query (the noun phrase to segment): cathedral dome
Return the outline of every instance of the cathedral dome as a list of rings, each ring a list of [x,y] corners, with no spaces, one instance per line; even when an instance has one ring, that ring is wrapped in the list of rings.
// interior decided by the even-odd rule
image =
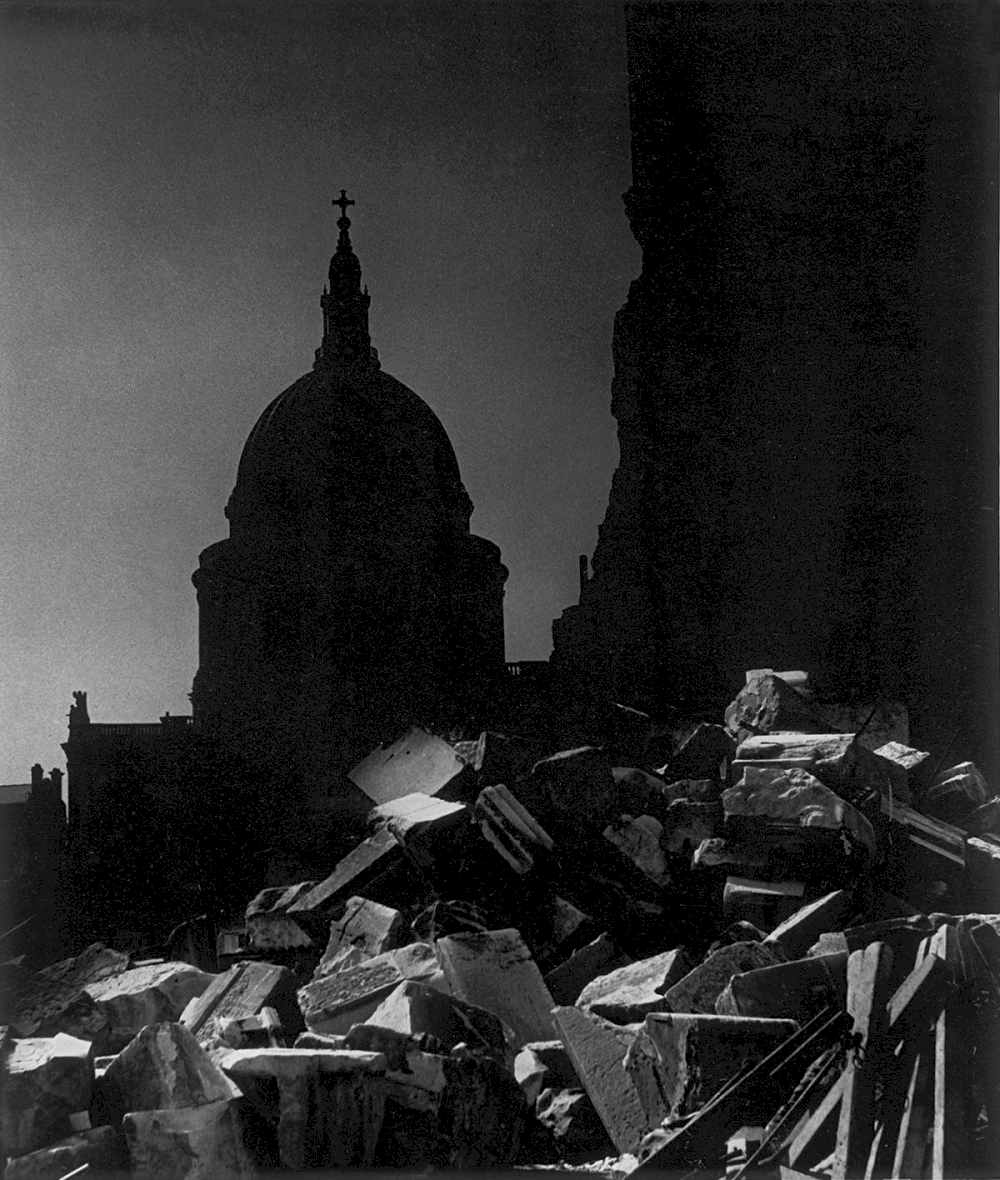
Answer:
[[[270,402],[249,434],[239,465],[236,485],[227,510],[235,538],[245,529],[252,534],[264,524],[262,517],[284,516],[323,486],[330,504],[357,509],[363,504],[384,515],[388,504],[421,506],[449,531],[467,531],[473,505],[461,480],[457,460],[445,429],[431,409],[416,393],[371,362],[346,366],[319,365]]]
[[[381,370],[368,333],[369,293],[361,284],[361,269],[348,234],[347,206],[353,204],[342,190],[340,200],[339,237],[321,300],[324,320],[323,338],[312,371],[298,380],[268,405],[250,434],[240,462],[236,486],[227,508],[233,539],[239,544],[272,548],[306,531],[324,529],[340,534],[365,532],[414,539],[443,533],[467,533],[472,505],[460,477],[457,461],[446,432],[434,413],[413,391]]]

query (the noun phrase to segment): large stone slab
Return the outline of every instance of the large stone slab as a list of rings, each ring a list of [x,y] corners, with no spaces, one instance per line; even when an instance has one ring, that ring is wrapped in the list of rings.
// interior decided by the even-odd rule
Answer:
[[[804,957],[822,934],[842,929],[851,915],[853,905],[851,895],[845,891],[839,890],[829,893],[799,908],[772,931],[765,940],[766,944],[779,947],[789,960]]]
[[[772,930],[801,907],[805,891],[805,884],[801,881],[766,881],[730,875],[726,880],[723,892],[723,917],[730,922],[744,921],[763,931]]]
[[[366,1022],[385,997],[406,979],[415,979],[427,983],[434,981],[440,986],[441,965],[434,949],[426,944],[416,943],[375,957],[362,964],[315,979],[297,992],[300,1010],[307,1026],[314,1032],[338,1035],[346,1033],[352,1025]]]
[[[643,1136],[648,1131],[647,1118],[632,1080],[625,1068],[625,1058],[635,1039],[639,1026],[619,1027],[574,1007],[558,1007],[553,1014],[553,1021],[576,1071],[581,1080],[611,1139],[620,1153],[635,1153]]]
[[[621,1025],[641,1022],[648,1012],[667,1010],[664,993],[691,970],[693,962],[685,948],[679,947],[653,957],[621,967],[588,983],[576,999],[576,1006],[615,1024]]]
[[[239,1092],[188,1030],[178,1023],[165,1022],[144,1028],[123,1051],[111,1060],[100,1083],[106,1107],[113,1116],[121,1117],[126,1111],[180,1109],[227,1101],[239,1097]]]
[[[244,1144],[239,1100],[230,1100],[189,1108],[127,1112],[122,1123],[130,1159],[133,1180],[249,1180],[256,1175],[256,1168]]]
[[[515,928],[495,931],[454,935],[438,940],[436,945],[445,977],[454,995],[497,1015],[514,1031],[516,1048],[530,1041],[550,1040],[554,1035],[551,1013],[554,1004],[530,951]]]
[[[23,985],[11,1022],[19,1036],[49,1036],[61,1032],[95,1041],[107,1027],[107,1019],[84,989],[128,969],[133,964],[127,955],[95,942],[76,956],[45,967]]]
[[[0,1053],[0,1143],[9,1157],[22,1156],[68,1136],[73,1130],[70,1115],[89,1109],[93,1084],[92,1046],[90,1042],[61,1033],[49,1038],[27,1038],[16,1041],[5,1040]]]
[[[434,796],[465,769],[466,763],[446,741],[415,726],[390,745],[378,747],[348,772],[347,777],[375,803],[380,805],[413,793]]]
[[[718,949],[666,991],[665,996],[668,1011],[676,1013],[692,1013],[715,1014],[715,1001],[734,975],[774,964],[780,961],[779,953],[759,942],[736,942]]]
[[[286,1036],[292,1040],[304,1027],[295,994],[295,981],[289,969],[268,963],[242,961],[223,974],[216,976],[204,992],[190,1001],[182,1014],[180,1022],[203,1044],[210,1044],[218,1039],[218,1022],[258,1015],[265,1006],[276,1011]]]
[[[843,1004],[846,1000],[846,977],[848,954],[843,953],[803,958],[734,975],[716,1000],[716,1012],[721,1015],[759,1018],[790,1019],[805,1023],[825,1007]]]
[[[169,962],[139,966],[87,985],[85,989],[106,1017],[109,1025],[110,1051],[123,1047],[146,1025],[179,1020],[188,1003],[205,992],[216,977],[184,962]]]
[[[498,1017],[482,1008],[413,980],[405,980],[383,999],[366,1023],[412,1035],[429,1034],[437,1039],[447,1051],[464,1042],[472,1051],[483,1052],[504,1063],[509,1032]]]
[[[730,733],[742,739],[755,734],[768,734],[774,732],[824,733],[829,732],[829,722],[806,697],[776,674],[761,670],[748,675],[747,682],[725,710],[725,724]]]
[[[365,1167],[373,1165],[384,1114],[386,1058],[380,1053],[347,1050],[270,1048],[232,1051],[221,1058],[222,1067],[265,1123],[270,1123],[278,1146],[278,1166],[287,1169]],[[278,1100],[275,1112],[273,1093],[276,1087]]]
[[[327,938],[330,921],[338,917],[347,898],[353,895],[360,895],[388,904],[393,902],[397,894],[396,885],[404,884],[409,871],[401,846],[389,830],[382,829],[363,841],[338,863],[332,873],[289,907],[288,914],[316,940]]]
[[[124,1140],[119,1130],[111,1126],[101,1126],[71,1135],[45,1147],[7,1162],[4,1180],[58,1180],[86,1166],[87,1170],[81,1180],[125,1173],[128,1167],[128,1159]]]
[[[399,911],[359,896],[353,896],[347,900],[343,916],[331,922],[329,938],[326,949],[314,974],[315,978],[397,948],[407,935],[403,916]]]
[[[824,785],[849,801],[863,797],[872,791],[887,793],[890,785],[889,772],[883,761],[858,741],[854,733],[801,734],[789,733],[774,733],[749,738],[740,744],[733,765],[734,776],[744,772],[749,764],[759,769],[768,767],[802,771],[810,774]]]
[[[419,793],[412,793],[393,800],[373,809],[370,815],[370,822],[387,828],[398,841],[409,858],[421,869],[430,869],[441,859],[447,864],[452,858],[451,853],[469,823],[469,809],[460,803],[452,803]]]
[[[870,821],[855,808],[806,770],[779,766],[761,766],[745,764],[741,782],[723,792],[722,799],[727,820],[733,817],[754,817],[783,824],[794,823],[801,827],[839,830],[845,832],[856,844],[865,848],[873,855],[876,850],[876,838]]]
[[[595,979],[630,964],[632,960],[608,933],[603,933],[595,939],[575,952],[545,975],[544,981],[556,1004],[567,1005],[575,1003],[582,990]]]
[[[626,1056],[625,1064],[645,1113],[649,1130],[659,1126],[665,1118],[688,1115],[701,1108],[708,1099],[744,1068],[762,1059],[797,1030],[798,1026],[793,1020],[752,1020],[713,1015],[650,1014]]]

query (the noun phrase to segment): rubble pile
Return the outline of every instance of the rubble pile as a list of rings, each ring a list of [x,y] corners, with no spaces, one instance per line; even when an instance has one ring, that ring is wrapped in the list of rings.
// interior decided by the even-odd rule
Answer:
[[[447,745],[411,732],[397,751],[372,754],[354,777],[373,802],[367,837],[322,879],[262,891],[247,907],[245,953],[228,971],[212,975],[184,963],[136,962],[98,945],[20,982],[0,1047],[0,1147],[10,1180],[128,1171],[136,1177],[249,1177],[261,1169],[537,1167],[716,1175],[942,1177],[984,1175],[1000,1160],[1000,803],[971,762],[947,766],[908,745],[905,712],[895,706],[853,708],[814,703],[804,675],[753,673],[719,725],[703,722],[651,738],[641,765],[622,766],[613,748],[586,746],[527,761],[507,738]],[[407,764],[423,789],[405,790]]]

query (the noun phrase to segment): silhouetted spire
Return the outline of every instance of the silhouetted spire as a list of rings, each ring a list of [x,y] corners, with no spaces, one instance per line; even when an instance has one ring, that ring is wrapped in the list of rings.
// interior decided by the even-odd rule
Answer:
[[[348,207],[355,204],[342,188],[340,196],[331,202],[342,211],[337,223],[339,235],[335,253],[331,259],[329,271],[329,286],[325,287],[321,301],[324,317],[323,341],[316,353],[315,366],[364,363],[378,365],[370,340],[368,318],[370,299],[367,288],[361,289],[361,265],[353,251],[348,231],[351,223],[346,214]]]

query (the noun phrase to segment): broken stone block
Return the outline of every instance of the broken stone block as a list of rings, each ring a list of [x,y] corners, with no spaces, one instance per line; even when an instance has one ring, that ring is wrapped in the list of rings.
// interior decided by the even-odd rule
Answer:
[[[743,777],[739,783],[723,792],[722,799],[727,820],[735,816],[757,817],[782,824],[794,823],[806,829],[821,828],[842,831],[858,846],[873,854],[877,851],[875,835],[870,821],[856,809],[807,771],[785,767],[748,765],[743,766]]]
[[[382,1080],[388,1066],[383,1054],[350,1050],[281,1048],[233,1051],[222,1058],[222,1067],[264,1122],[270,1124],[277,1144],[278,1166],[287,1170],[372,1166],[384,1115],[385,1091]]]
[[[400,845],[390,831],[383,829],[364,840],[337,864],[333,872],[289,907],[288,915],[321,945],[328,935],[330,921],[336,918],[348,897],[358,895],[386,904],[392,904],[403,894],[411,873]]]
[[[540,886],[521,896],[523,900],[508,906],[506,911],[521,921],[520,931],[525,942],[529,947],[543,974],[554,964],[564,960],[571,950],[578,947],[597,933],[597,921],[568,900]],[[503,926],[507,923],[496,923],[495,926]]]
[[[780,947],[789,960],[802,958],[822,934],[842,929],[850,916],[853,904],[850,894],[839,889],[799,908],[772,931],[764,940],[767,945]]]
[[[568,1088],[558,1089],[547,1087],[540,1092],[535,1104],[536,1118],[547,1130],[561,1159],[570,1164],[606,1159],[617,1154],[617,1150],[589,1096],[582,1088]]]
[[[314,980],[297,993],[299,1006],[306,1024],[311,1031],[336,1035],[345,1034],[353,1025],[366,1022],[385,997],[407,978],[440,986],[441,965],[433,947],[418,943],[379,955],[359,965]]]
[[[692,858],[692,868],[708,869],[723,868],[737,868],[748,874],[763,872],[768,868],[768,857],[766,849],[758,842],[752,845],[745,841],[720,837],[704,839],[698,846]]]
[[[17,1041],[5,1040],[0,1051],[0,1143],[8,1156],[15,1157],[26,1155],[70,1135],[73,1130],[71,1116],[90,1107],[93,1083],[92,1044],[60,1032],[51,1038],[27,1038]]]
[[[136,1111],[125,1114],[122,1122],[134,1180],[249,1180],[256,1175],[255,1166],[244,1144],[239,1100],[229,1100],[190,1108]]]
[[[608,974],[631,963],[632,959],[620,949],[614,939],[605,932],[578,950],[544,976],[544,981],[555,1003],[561,1005],[574,1004],[584,987],[599,976]]]
[[[656,956],[622,967],[587,984],[576,1001],[576,1006],[616,1024],[621,1025],[641,1022],[647,1013],[666,1010],[664,993],[691,970],[693,963],[685,948],[680,947]]]
[[[631,1078],[625,1069],[625,1058],[635,1039],[639,1027],[622,1028],[575,1007],[558,1007],[553,1013],[553,1020],[571,1061],[604,1125],[619,1153],[634,1153],[648,1128],[646,1116]]]
[[[248,936],[253,945],[262,950],[283,949],[310,946],[313,940],[298,922],[288,914],[289,908],[313,889],[316,883],[312,880],[286,886],[264,889],[249,903],[244,916]]]
[[[538,861],[551,852],[554,846],[552,838],[506,787],[499,785],[483,789],[476,802],[475,818],[484,837],[511,868],[520,875],[525,875],[533,869]]]
[[[180,1024],[167,1022],[145,1027],[108,1065],[100,1083],[106,1108],[116,1119],[127,1111],[177,1109],[227,1101],[239,1097],[239,1093],[189,1031]]]
[[[123,1047],[145,1026],[156,1023],[178,1021],[189,1001],[204,993],[216,977],[186,963],[175,962],[151,964],[133,968],[100,981],[87,985],[86,990],[106,1017],[109,1027],[109,1050],[113,1052]]]
[[[760,942],[739,942],[727,945],[712,953],[700,964],[667,990],[665,994],[666,1010],[675,1013],[694,1013],[715,1014],[715,1001],[734,975],[772,965],[781,961],[780,953]]]
[[[962,827],[970,835],[1000,835],[1000,795],[965,814],[962,819]]]
[[[949,823],[960,823],[969,812],[987,802],[990,792],[983,775],[973,763],[967,761],[938,774],[930,787],[921,795],[919,806],[921,811]]]
[[[348,898],[343,916],[331,923],[329,939],[326,949],[314,974],[315,978],[397,948],[404,935],[405,928],[402,914],[396,910],[359,896]]]
[[[105,1017],[84,988],[127,970],[133,964],[128,955],[96,943],[89,946],[77,956],[49,965],[25,982],[15,1008],[11,1024],[20,1036],[51,1036],[60,1032],[94,1041],[99,1039],[107,1024]]]
[[[874,790],[887,795],[890,783],[888,771],[883,761],[859,743],[853,733],[802,734],[790,733],[774,733],[763,736],[748,738],[739,745],[733,767],[734,774],[745,773],[748,768],[806,772],[848,802],[863,798]]]
[[[648,1130],[657,1127],[667,1118],[677,1118],[694,1113],[724,1085],[744,1069],[763,1059],[799,1028],[795,1021],[784,1019],[751,1019],[714,1015],[659,1014],[648,1015],[625,1059],[625,1065],[645,1113]]]
[[[930,756],[928,752],[922,752],[899,742],[891,741],[875,748],[873,752],[887,764],[894,795],[899,796],[903,802],[910,803],[912,799],[910,784],[910,772],[918,772]]]
[[[451,745],[433,734],[414,726],[400,738],[389,745],[378,747],[348,772],[347,777],[376,804],[380,805],[414,793],[436,796],[466,768],[466,762]]]
[[[418,868],[430,869],[439,858],[450,859],[453,852],[453,847],[462,829],[468,826],[470,812],[464,805],[441,800],[419,793],[413,793],[393,800],[373,809],[370,816],[370,822],[387,828],[398,841],[406,854]]]
[[[411,923],[410,929],[417,941],[433,944],[436,940],[449,934],[467,931],[485,931],[490,927],[483,909],[468,900],[435,900],[423,909]]]
[[[396,987],[379,1005],[368,1020],[369,1024],[412,1035],[427,1034],[436,1037],[447,1052],[463,1042],[472,1050],[492,1056],[501,1062],[505,1062],[507,1038],[502,1021],[491,1012],[412,980],[407,980]]]
[[[583,827],[599,833],[622,813],[637,815],[650,812],[655,807],[662,781],[638,769],[612,766],[608,752],[594,747],[583,747],[561,752],[536,762],[527,779],[514,784],[510,789],[557,842],[562,834],[572,837]]]
[[[304,1027],[296,999],[294,977],[286,968],[263,962],[242,961],[223,974],[216,976],[204,992],[190,1001],[181,1016],[180,1022],[203,1045],[211,1044],[218,1034],[214,1021],[234,1020],[259,1014],[265,1006],[275,1009],[286,1037],[293,1038]]]
[[[748,675],[747,682],[725,710],[725,724],[729,732],[742,740],[754,734],[768,734],[774,732],[825,733],[829,731],[829,723],[803,695],[779,676],[762,670]]]
[[[670,804],[683,802],[702,804],[713,804],[717,803],[726,784],[722,779],[683,779],[664,783],[661,789],[661,797]]]
[[[721,1015],[760,1018],[788,1018],[804,1024],[825,1007],[846,1002],[846,976],[848,955],[844,953],[798,959],[734,975],[716,1000],[716,1012]]]
[[[453,935],[437,941],[436,946],[444,974],[453,994],[498,1016],[514,1031],[516,1048],[530,1041],[550,1040],[553,1034],[551,1011],[554,1004],[528,948],[517,930],[512,928],[497,931]]]
[[[859,744],[867,750],[873,751],[891,742],[907,745],[910,741],[908,711],[906,705],[900,702],[889,702],[882,699],[876,702],[867,701],[851,704],[821,702],[816,706],[830,724],[830,729],[857,735]]]
[[[100,1126],[76,1133],[21,1157],[8,1160],[3,1180],[59,1180],[85,1167],[84,1177],[102,1176],[127,1172],[128,1159],[124,1141],[120,1132],[112,1126]]]
[[[731,876],[726,879],[723,894],[723,916],[728,922],[747,921],[762,931],[772,930],[801,907],[806,885],[800,881],[771,882]]]
[[[671,878],[665,854],[659,841],[664,826],[651,817],[645,816],[636,819],[629,815],[623,815],[603,830],[603,837],[612,844],[640,870],[648,879],[661,888],[670,884]]]

